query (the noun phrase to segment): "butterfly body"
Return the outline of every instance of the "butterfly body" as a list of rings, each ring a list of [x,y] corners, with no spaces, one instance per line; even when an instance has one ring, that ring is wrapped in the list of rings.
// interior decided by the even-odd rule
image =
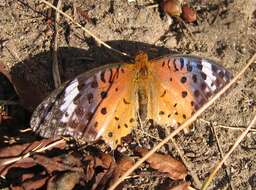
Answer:
[[[65,135],[71,136],[88,141],[94,141],[101,138],[114,149],[121,141],[121,139],[129,134],[138,124],[138,116],[143,122],[151,119],[156,123],[162,126],[176,127],[186,120],[216,92],[228,82],[231,77],[230,73],[222,67],[209,60],[191,56],[180,55],[174,56],[172,55],[149,61],[146,53],[139,53],[135,58],[135,64],[114,64],[106,66],[81,74],[73,80],[68,82],[54,92],[46,100],[40,104],[32,116],[31,123],[32,129],[44,137],[59,137]]]

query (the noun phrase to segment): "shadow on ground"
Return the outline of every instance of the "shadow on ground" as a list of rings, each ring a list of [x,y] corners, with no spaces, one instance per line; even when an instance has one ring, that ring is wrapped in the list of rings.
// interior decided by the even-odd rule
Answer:
[[[24,107],[31,111],[54,89],[53,80],[51,71],[52,55],[50,51],[47,51],[28,58],[20,63],[16,64],[11,70],[11,75],[14,85]],[[132,62],[132,60],[108,49],[96,46],[96,44],[92,44],[91,48],[87,50],[71,47],[60,47],[58,50],[58,59],[60,66],[61,78],[63,82],[73,78],[79,74],[96,67],[107,64],[119,62]],[[143,51],[147,52],[150,58],[155,58],[165,54],[171,53],[171,51],[166,48],[159,47],[143,43],[130,41],[109,41],[108,44],[114,48],[127,53],[133,57],[139,51]]]

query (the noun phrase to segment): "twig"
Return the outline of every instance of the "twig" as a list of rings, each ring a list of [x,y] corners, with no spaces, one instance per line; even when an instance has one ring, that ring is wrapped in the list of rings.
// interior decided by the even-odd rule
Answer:
[[[32,131],[32,128],[25,128],[27,129],[23,129],[19,130],[19,132],[24,133],[31,131]]]
[[[58,88],[61,84],[60,72],[59,72],[58,55],[57,53],[58,49],[58,24],[60,16],[58,15],[60,15],[58,11],[55,11],[55,15],[54,30],[55,30],[53,36],[52,53],[53,58],[52,67],[52,71],[53,77],[55,88]],[[62,1],[63,0],[58,0],[57,7],[57,9],[60,9]]]
[[[6,159],[1,162],[0,161],[0,166],[8,165],[18,161],[22,159],[26,158],[32,155],[33,153],[42,152],[53,147],[63,143],[66,141],[64,139],[60,139],[56,141],[52,143],[51,143],[48,145],[41,148],[38,148],[42,145],[40,144],[31,151],[23,155],[19,156]]]
[[[216,127],[221,128],[235,130],[241,130],[242,131],[246,129],[246,127],[242,126],[238,127],[240,126],[228,126],[220,124],[213,124],[213,127],[216,128]],[[203,119],[201,117],[199,120],[208,124],[211,124],[211,122]],[[251,130],[250,128],[250,132],[256,132],[256,129],[252,128]]]
[[[190,167],[185,158],[183,155],[183,154],[179,147],[174,138],[171,138],[171,140],[174,146],[178,153],[184,164],[190,172],[191,175],[195,183],[197,188],[199,188],[203,185],[202,184],[199,179],[198,177]]]
[[[19,105],[19,102],[8,100],[0,100],[0,105]]]
[[[256,57],[256,52],[251,58],[245,67],[237,74],[235,78],[234,78],[225,86],[208,102],[199,109],[195,114],[179,127],[176,129],[168,136],[161,142],[157,145],[143,157],[139,160],[128,170],[109,188],[109,190],[113,190],[129,175],[136,169],[154,153],[161,147],[177,134],[192,123],[192,122],[196,120],[196,118],[200,115],[210,106],[223,94],[234,84],[254,61]]]
[[[216,138],[217,146],[221,156],[221,159],[223,159],[224,155],[223,151],[220,145],[219,139],[216,133],[215,129],[212,125],[211,123],[210,128],[214,134],[215,138]],[[225,172],[227,177],[230,184],[229,185],[231,189],[232,190],[234,189],[233,186],[231,179],[230,174],[225,166]],[[226,166],[226,163],[225,164]]]
[[[255,125],[256,121],[256,114],[253,119],[249,125],[246,129],[238,138],[232,147],[229,151],[220,162],[215,165],[214,169],[210,175],[205,181],[203,185],[202,190],[206,190],[210,184],[213,180],[214,176],[216,175],[218,171],[229,157],[231,154],[240,143],[245,137],[251,128]]]
[[[227,126],[221,125],[217,125],[212,127],[217,127],[222,128],[236,130],[241,130],[242,131],[246,129],[245,127],[237,127]],[[256,132],[256,129],[252,128],[254,129],[250,129],[250,132]]]
[[[107,48],[124,56],[126,56],[130,58],[132,57],[129,54],[125,53],[113,48],[101,40],[91,32],[78,23],[71,17],[53,5],[45,0],[39,0],[44,3],[50,7],[54,9],[64,16],[68,19],[73,23],[79,27],[89,35],[94,38],[94,39],[97,43],[101,45],[101,44]]]

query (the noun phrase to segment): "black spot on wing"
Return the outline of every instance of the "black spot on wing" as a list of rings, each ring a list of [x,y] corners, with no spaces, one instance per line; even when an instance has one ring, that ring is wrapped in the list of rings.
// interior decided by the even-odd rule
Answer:
[[[184,66],[184,59],[182,58],[180,58],[180,70],[182,70]]]
[[[161,96],[160,94],[160,97],[164,97],[165,96],[167,91],[165,89],[163,93],[162,94]]]
[[[187,70],[188,72],[192,72],[193,68],[189,60],[188,59]]]
[[[101,110],[101,114],[105,115],[106,113],[107,115],[107,108],[105,107],[104,106]]]
[[[102,71],[100,74],[100,79],[104,84],[106,82],[105,77],[105,71]]]
[[[106,91],[102,91],[101,94],[100,94],[102,99],[106,98],[108,94]]]
[[[177,68],[176,60],[177,61],[175,58],[172,63],[173,63],[173,66],[175,70],[175,72],[180,70]]]
[[[180,82],[184,84],[185,82],[186,84],[187,79],[184,75],[182,78],[181,76]]]
[[[188,94],[188,92],[186,91],[182,91],[182,97],[185,98]]]

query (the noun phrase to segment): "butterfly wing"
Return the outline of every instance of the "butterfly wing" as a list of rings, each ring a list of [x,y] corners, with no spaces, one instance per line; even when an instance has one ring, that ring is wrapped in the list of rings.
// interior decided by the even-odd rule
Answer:
[[[83,74],[77,77],[73,80],[67,83],[55,91],[44,101],[40,104],[33,114],[31,121],[31,125],[32,129],[42,136],[45,137],[57,138],[61,136],[72,136],[76,139],[82,139],[86,141],[94,141],[101,137],[114,149],[121,141],[121,138],[129,134],[134,126],[136,126],[136,113],[137,105],[135,89],[133,80],[129,80],[134,76],[134,65],[124,64],[122,66],[118,65],[109,67],[103,67]]]
[[[205,103],[209,100],[209,98],[224,86],[231,78],[231,74],[223,67],[210,60],[192,56],[179,55],[175,56],[167,56],[156,60],[152,60],[152,64],[153,85],[151,95],[152,93],[151,103],[148,105],[153,105],[152,108],[151,117],[155,118],[156,122],[161,125],[170,126],[177,126],[181,124]]]

